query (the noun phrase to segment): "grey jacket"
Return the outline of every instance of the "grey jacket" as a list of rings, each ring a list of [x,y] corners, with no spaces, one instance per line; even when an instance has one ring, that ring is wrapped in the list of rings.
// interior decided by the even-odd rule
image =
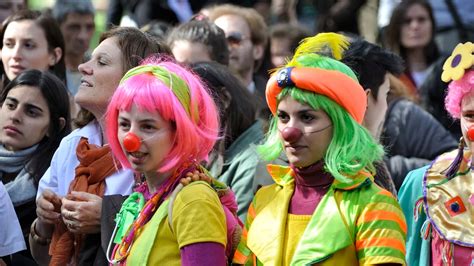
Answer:
[[[397,189],[398,190],[408,172],[426,165],[437,156],[443,153],[454,149],[458,146],[458,142],[454,138],[433,116],[417,105],[405,99],[395,99],[389,104],[384,125],[381,141],[386,150],[386,154],[385,161]]]

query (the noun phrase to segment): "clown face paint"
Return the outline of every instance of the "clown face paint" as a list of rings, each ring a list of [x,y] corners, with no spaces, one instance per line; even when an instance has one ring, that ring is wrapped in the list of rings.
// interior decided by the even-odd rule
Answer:
[[[135,171],[143,173],[147,176],[156,176],[158,169],[163,165],[163,161],[169,153],[173,145],[174,134],[174,130],[170,122],[164,120],[158,112],[153,112],[141,111],[134,104],[130,111],[120,111],[118,118],[118,139],[125,155],[131,166]],[[138,149],[130,149],[125,143],[129,133],[135,134],[140,140]]]
[[[470,149],[474,148],[471,146],[474,139],[469,137],[474,135],[472,134],[474,133],[469,133],[473,131],[474,123],[474,91],[470,92],[464,96],[461,102],[461,115],[460,119],[462,134],[467,145]]]
[[[309,106],[301,103],[288,96],[280,101],[277,111],[278,115],[278,121],[277,125],[284,148],[286,154],[290,163],[297,167],[303,167],[308,166],[322,159],[326,153],[328,147],[332,139],[333,131],[332,126],[332,122],[327,114],[321,110],[315,110]]]

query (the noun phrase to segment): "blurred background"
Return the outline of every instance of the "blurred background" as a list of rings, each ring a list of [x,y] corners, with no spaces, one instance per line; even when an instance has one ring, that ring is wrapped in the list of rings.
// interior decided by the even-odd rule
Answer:
[[[99,38],[101,32],[105,31],[106,25],[106,11],[109,1],[107,0],[92,0],[93,4],[96,9],[95,20],[95,24],[96,24],[94,36],[91,42],[90,46],[92,49],[97,46]],[[51,8],[55,2],[55,0],[28,0],[28,5],[30,9],[37,10],[41,10],[45,8]]]

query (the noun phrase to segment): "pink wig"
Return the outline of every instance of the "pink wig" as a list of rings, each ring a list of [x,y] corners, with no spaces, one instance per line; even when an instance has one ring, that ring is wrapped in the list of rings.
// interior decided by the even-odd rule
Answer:
[[[175,127],[174,142],[172,148],[157,171],[164,172],[180,166],[184,163],[194,160],[198,162],[207,159],[207,155],[211,151],[218,136],[219,125],[217,109],[212,98],[200,79],[190,71],[168,59],[164,61],[154,57],[145,59],[141,65],[152,65],[160,67],[176,75],[184,81],[189,89],[190,99],[189,109],[194,119],[192,119],[175,94],[162,80],[148,72],[133,75],[121,83],[115,92],[107,109],[106,122],[107,135],[112,152],[125,168],[131,167],[120,145],[117,134],[118,128],[118,116],[120,111],[130,111],[133,105],[137,106],[139,110],[150,112],[158,112],[167,121],[171,122]]]
[[[459,119],[461,116],[461,104],[464,96],[474,90],[474,70],[471,69],[466,72],[460,80],[453,81],[449,84],[448,89],[447,95],[445,101],[445,107],[452,117]]]

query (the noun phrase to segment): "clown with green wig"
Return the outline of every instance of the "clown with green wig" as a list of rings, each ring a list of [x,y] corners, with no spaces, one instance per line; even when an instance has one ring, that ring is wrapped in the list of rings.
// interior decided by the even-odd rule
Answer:
[[[289,160],[290,166],[268,165],[268,171],[276,183],[260,189],[255,196],[249,209],[242,238],[234,257],[234,264],[253,265],[368,265],[380,264],[405,265],[406,222],[397,200],[387,191],[372,182],[375,171],[374,162],[381,159],[384,150],[361,124],[367,107],[367,98],[354,73],[350,68],[339,61],[344,50],[349,44],[345,37],[332,33],[324,33],[304,40],[297,49],[292,60],[275,72],[267,84],[266,95],[268,105],[273,115],[266,141],[258,148],[262,157],[267,160],[276,159],[283,151]]]

